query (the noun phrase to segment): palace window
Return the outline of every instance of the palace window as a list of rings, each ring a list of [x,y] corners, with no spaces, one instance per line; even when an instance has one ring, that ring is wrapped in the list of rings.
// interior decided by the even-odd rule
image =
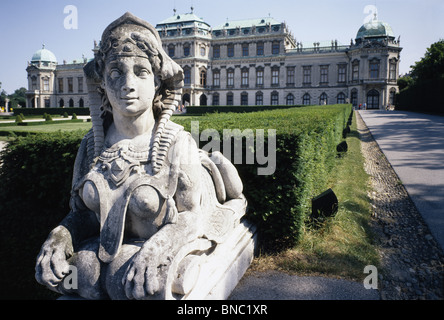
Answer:
[[[218,70],[214,70],[213,73],[213,86],[216,87],[220,87],[220,71]]]
[[[304,95],[302,100],[303,104],[304,105],[310,105],[311,103],[311,99],[309,94],[307,93],[305,94]]]
[[[278,41],[273,41],[272,44],[272,54],[279,54],[280,52],[280,42]]]
[[[319,104],[321,105],[328,104],[328,98],[325,92],[323,93],[322,93],[319,99]]]
[[[263,93],[261,92],[257,92],[256,95],[255,104],[258,105],[263,105]]]
[[[323,84],[327,84],[328,82],[328,66],[321,66],[320,69],[320,83]]]
[[[206,70],[201,70],[200,73],[200,85],[203,87],[207,86],[206,85],[206,74],[207,76]]]
[[[168,54],[170,57],[174,57],[175,55],[175,46],[171,44],[171,45],[168,46]]]
[[[295,102],[294,95],[290,93],[290,94],[287,95],[286,100],[286,104],[289,105],[294,105],[294,100]]]
[[[218,106],[219,104],[219,95],[220,94],[216,93],[214,94],[213,95],[213,102],[211,104],[214,106]]]
[[[83,77],[78,77],[78,91],[79,93],[83,93]]]
[[[397,71],[396,62],[394,61],[390,61],[389,68],[389,79],[392,80],[396,80],[397,76]]]
[[[354,61],[352,65],[352,80],[354,81],[359,80],[359,61]]]
[[[73,79],[74,78],[71,77],[67,78],[68,84],[68,93],[72,93],[73,91]]]
[[[83,108],[84,106],[84,100],[81,98],[80,97],[79,103],[79,107]]]
[[[275,66],[277,67],[273,67],[271,71],[272,73],[271,85],[274,86],[278,86],[279,84],[279,67]]]
[[[233,87],[234,85],[234,70],[232,69],[228,69],[227,72],[227,86],[229,87]]]
[[[63,78],[58,78],[58,91],[59,93],[63,93],[64,89],[63,84]]]
[[[184,84],[186,85],[190,85],[191,83],[191,70],[188,66],[188,68],[184,68]]]
[[[206,48],[203,46],[200,47],[200,52],[201,56],[205,56],[206,54]]]
[[[344,93],[343,94],[342,92],[338,94],[337,97],[337,104],[345,104],[346,97]]]
[[[271,105],[278,105],[279,103],[279,96],[278,92],[275,91],[271,93]]]
[[[342,65],[338,65],[338,81],[339,83],[343,83],[346,82],[346,65],[344,64],[340,64]]]
[[[264,42],[258,42],[257,45],[257,55],[259,56],[264,55]]]
[[[37,78],[36,76],[32,76],[31,79],[31,90],[37,90]]]
[[[189,44],[185,44],[184,47],[184,56],[186,57],[190,55],[190,46]]]
[[[244,92],[242,92],[241,95],[241,105],[248,105],[248,93]]]
[[[220,102],[219,101],[219,95],[218,93],[214,93],[212,99],[212,105],[217,106],[218,106]]]
[[[241,83],[242,87],[248,87],[249,83],[249,72],[248,68],[243,68],[241,72]]]
[[[234,44],[229,44],[227,47],[227,56],[230,57],[234,57]]]
[[[43,90],[45,91],[49,91],[50,87],[49,89],[49,78],[45,78],[41,79],[43,80]]]
[[[220,47],[221,46],[217,45],[213,47],[213,58],[220,58]]]
[[[259,86],[263,86],[264,82],[264,72],[263,68],[260,68],[256,69],[256,85]]]
[[[69,100],[69,107],[72,107],[70,108],[74,107],[74,102],[72,98]]]
[[[227,103],[225,104],[229,105],[233,105],[233,93],[229,92],[228,94],[227,92]]]
[[[307,85],[311,84],[311,66],[304,66],[303,69],[303,84]]]
[[[249,56],[249,45],[248,43],[244,43],[243,45],[242,43],[242,56]]]
[[[379,77],[379,65],[380,65],[378,60],[371,60],[369,66],[369,77],[372,79],[378,79]]]
[[[295,67],[287,67],[287,86],[294,86],[295,84]]]

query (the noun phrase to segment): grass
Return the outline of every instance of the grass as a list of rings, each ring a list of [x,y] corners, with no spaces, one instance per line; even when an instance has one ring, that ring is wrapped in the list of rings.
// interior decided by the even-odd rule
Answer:
[[[92,127],[92,122],[84,122],[70,123],[63,121],[59,121],[61,122],[44,125],[32,125],[32,123],[26,126],[18,126],[12,122],[10,126],[0,126],[0,135],[7,135],[11,132],[25,132],[34,133],[45,132],[66,131],[87,130]]]
[[[348,151],[344,156],[338,157],[335,166],[330,175],[329,185],[338,197],[339,207],[337,214],[333,217],[326,219],[320,227],[316,228],[306,227],[302,238],[298,245],[285,251],[273,254],[262,254],[254,260],[249,272],[255,271],[278,270],[300,275],[321,275],[358,280],[363,280],[366,276],[363,272],[365,265],[379,265],[379,260],[376,248],[372,243],[372,234],[368,225],[371,217],[371,206],[367,195],[370,188],[368,176],[364,169],[364,159],[361,153],[359,135],[357,131],[355,117],[353,117],[351,131],[347,137]]]

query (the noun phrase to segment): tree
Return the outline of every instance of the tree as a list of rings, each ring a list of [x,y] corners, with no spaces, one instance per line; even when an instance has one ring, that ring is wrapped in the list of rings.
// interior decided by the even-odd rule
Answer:
[[[11,106],[12,108],[16,108],[19,104],[22,107],[26,107],[26,88],[22,87],[19,89],[15,90],[15,92],[8,97],[11,101]]]
[[[435,79],[439,80],[444,78],[444,40],[441,40],[431,45],[427,50],[424,57],[412,67],[412,77],[414,80],[419,82],[430,79]]]
[[[427,50],[423,58],[412,66],[411,78],[405,77],[399,79],[398,83],[400,90],[397,99],[397,109],[418,111],[423,112],[444,113],[444,92],[442,88],[444,88],[444,39],[432,44]]]

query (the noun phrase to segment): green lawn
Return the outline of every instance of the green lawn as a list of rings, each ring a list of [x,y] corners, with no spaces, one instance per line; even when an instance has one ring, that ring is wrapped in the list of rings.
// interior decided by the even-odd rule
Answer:
[[[351,130],[347,138],[348,152],[342,157],[337,159],[336,164],[330,175],[329,185],[338,197],[339,207],[337,214],[333,217],[326,220],[320,228],[306,228],[302,239],[298,245],[283,252],[268,255],[264,254],[254,260],[251,271],[261,271],[273,269],[304,275],[324,275],[361,280],[365,277],[363,270],[366,265],[379,265],[379,259],[376,248],[373,244],[371,231],[369,227],[369,221],[371,217],[370,202],[367,195],[370,187],[369,178],[364,169],[364,159],[361,152],[359,134],[356,127],[356,120],[354,115]]]
[[[85,130],[89,130],[92,126],[92,122],[81,122],[73,123],[62,121],[57,121],[57,123],[38,125],[34,125],[30,124],[26,126],[18,126],[12,122],[10,126],[0,126],[0,135],[4,136],[11,132],[27,132],[34,133],[45,132],[66,131]]]

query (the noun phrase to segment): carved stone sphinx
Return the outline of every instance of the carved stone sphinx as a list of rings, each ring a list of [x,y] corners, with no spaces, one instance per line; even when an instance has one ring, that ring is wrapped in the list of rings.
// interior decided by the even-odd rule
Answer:
[[[50,234],[37,257],[36,278],[38,282],[63,295],[75,295],[88,299],[226,299],[251,262],[255,242],[254,228],[241,219],[245,213],[247,203],[242,193],[243,185],[234,166],[220,153],[208,154],[199,149],[189,133],[171,121],[170,117],[180,101],[183,82],[182,69],[164,52],[158,32],[148,23],[127,12],[106,28],[94,60],[85,66],[93,127],[82,140],[75,163],[71,195],[71,210],[64,220]],[[66,288],[64,281],[73,265],[77,272],[76,285]]]

